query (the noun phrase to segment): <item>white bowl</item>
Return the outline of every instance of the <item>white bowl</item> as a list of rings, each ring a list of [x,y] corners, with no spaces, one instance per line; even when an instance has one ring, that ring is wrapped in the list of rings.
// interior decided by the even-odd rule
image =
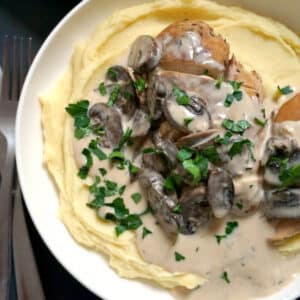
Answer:
[[[19,175],[25,201],[31,217],[39,233],[50,250],[60,263],[81,283],[97,295],[110,300],[126,299],[139,300],[151,300],[155,299],[166,300],[172,299],[168,292],[140,281],[122,279],[109,267],[105,258],[98,254],[89,251],[77,244],[72,238],[58,218],[58,197],[54,186],[43,165],[43,139],[41,125],[41,111],[38,99],[38,94],[50,88],[67,67],[74,46],[78,40],[86,38],[100,22],[116,10],[140,3],[140,0],[121,0],[117,1],[107,0],[91,0],[82,2],[76,7],[59,23],[46,40],[36,56],[26,79],[22,92],[17,116],[16,133],[16,156]],[[272,17],[292,27],[295,31],[300,32],[300,21],[298,12],[300,11],[300,1],[296,0],[255,0],[249,1],[243,0],[218,1],[227,4],[240,4],[261,14]],[[265,299],[281,300],[286,299],[294,299],[300,295],[300,280],[295,280],[294,282],[278,293]]]

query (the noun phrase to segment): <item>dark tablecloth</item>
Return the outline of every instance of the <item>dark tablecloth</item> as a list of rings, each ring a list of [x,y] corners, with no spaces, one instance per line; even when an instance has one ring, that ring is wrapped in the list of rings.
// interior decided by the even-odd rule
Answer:
[[[33,44],[35,52],[37,51],[45,39],[60,19],[80,1],[76,0],[26,0],[22,1],[18,0],[0,0],[0,42],[5,34],[21,36],[31,36],[33,39]],[[47,300],[95,300],[100,298],[95,296],[86,289],[71,276],[56,260],[46,247],[33,225],[27,211],[26,218],[34,251],[42,281],[43,286]],[[16,297],[14,293],[9,300],[15,300]],[[2,45],[0,45],[0,58],[1,56]]]

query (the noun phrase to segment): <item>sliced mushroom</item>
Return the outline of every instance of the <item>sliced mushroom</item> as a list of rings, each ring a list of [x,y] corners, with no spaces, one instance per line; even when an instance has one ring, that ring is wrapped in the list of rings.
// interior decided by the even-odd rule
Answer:
[[[299,234],[300,232],[300,220],[280,220],[275,226],[276,231],[274,236],[268,238],[268,241],[275,245],[280,245],[287,241],[288,239],[293,237]]]
[[[188,20],[172,24],[165,29],[157,36],[157,40],[162,44],[163,52],[160,64],[163,69],[199,75],[204,73],[206,70],[212,76],[216,77],[224,73],[225,67],[228,62],[229,54],[229,45],[220,35],[216,35],[213,30],[208,24],[199,21]]]
[[[198,132],[205,131],[211,127],[212,123],[210,114],[207,109],[205,102],[200,98],[195,95],[191,95],[189,98],[190,104],[186,105],[181,105],[177,103],[176,97],[173,92],[163,103],[163,108],[164,114],[168,122],[172,125],[178,130],[188,133]],[[186,119],[190,120],[190,122],[186,123]]]
[[[293,219],[300,218],[300,189],[292,188],[291,189],[281,190],[269,190],[265,192],[265,199],[263,203],[263,207],[265,215],[269,218],[288,219]]]
[[[234,187],[232,178],[230,174],[226,171],[222,169],[218,168],[211,172],[208,179],[207,192],[207,199],[212,209],[213,213],[216,218],[222,218],[226,216],[230,211],[232,207],[233,203],[234,193]]]
[[[161,58],[161,48],[160,46],[153,37],[146,35],[140,35],[134,42],[131,47],[128,59],[128,66],[131,67],[135,71],[139,73],[147,73],[151,71],[158,65]]]
[[[182,146],[191,147],[197,149],[201,149],[209,145],[213,144],[216,138],[220,133],[220,131],[216,129],[208,129],[208,130],[201,132],[192,133],[188,135],[186,135],[182,137],[177,140],[176,145],[179,147],[184,147]]]
[[[159,128],[159,132],[160,136],[164,139],[167,139],[173,142],[175,142],[185,134],[174,128],[169,122],[165,121],[163,122],[162,122]]]
[[[269,184],[275,186],[280,186],[281,182],[279,179],[279,175],[281,168],[281,162],[284,158],[288,161],[290,156],[295,152],[292,159],[293,162],[299,162],[299,155],[297,150],[296,152],[297,146],[297,142],[294,140],[289,138],[281,137],[275,136],[277,137],[271,137],[268,141],[262,159],[262,165],[265,167],[264,172],[264,180]]]
[[[132,132],[131,137],[142,137],[147,135],[149,131],[151,125],[149,120],[149,116],[145,111],[141,109],[137,109],[134,114],[133,118],[132,127]]]
[[[196,232],[199,227],[207,223],[210,219],[211,215],[211,211],[208,203],[206,198],[204,186],[190,190],[186,191],[180,196],[179,203],[180,211],[179,213],[182,217],[182,222],[180,226],[180,232],[184,234],[192,234]]]
[[[248,95],[257,97],[259,100],[263,100],[264,96],[264,90],[261,77],[259,76],[257,72],[253,71],[250,72],[245,70],[242,64],[237,61],[234,55],[233,55],[229,62],[228,67],[227,67],[225,76],[226,80],[228,80],[242,82],[242,87],[248,94]]]
[[[154,153],[143,153],[142,156],[142,167],[145,168],[153,170],[163,175],[167,174],[169,170],[168,163],[165,157],[160,153],[152,152]]]
[[[159,132],[157,132],[153,134],[152,140],[157,149],[161,151],[165,156],[169,163],[169,167],[171,171],[176,165],[177,163],[177,154],[178,150],[176,146],[169,140],[161,138]]]
[[[100,146],[106,148],[113,148],[117,147],[123,134],[121,119],[120,114],[114,108],[110,107],[106,104],[102,103],[97,103],[92,106],[89,111],[89,116],[93,125],[100,125],[104,127],[105,133],[101,138],[99,142]]]
[[[178,202],[176,194],[168,195],[164,192],[164,178],[158,173],[152,170],[145,169],[139,177],[139,181],[142,188],[146,196],[146,198],[151,207],[153,211],[154,215],[162,228],[169,237],[175,237],[178,232],[179,224],[183,222],[180,220],[181,216],[172,212],[176,206]]]
[[[147,101],[147,105],[152,119],[154,120],[158,120],[162,115],[162,103],[170,92],[170,86],[168,90],[166,83],[163,77],[159,76],[160,75],[156,73],[152,73],[149,79],[146,97]]]
[[[133,115],[137,106],[137,97],[133,83],[130,75],[127,69],[122,66],[116,65],[109,68],[106,77],[106,83],[107,83],[106,87],[110,96],[114,90],[118,89],[117,99],[114,106],[121,110],[121,112],[129,117]]]

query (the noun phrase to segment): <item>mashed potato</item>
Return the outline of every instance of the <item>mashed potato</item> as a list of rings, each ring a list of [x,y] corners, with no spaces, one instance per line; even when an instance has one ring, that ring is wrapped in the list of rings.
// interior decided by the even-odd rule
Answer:
[[[191,289],[204,283],[205,279],[192,274],[180,272],[171,273],[156,265],[146,263],[141,257],[136,246],[134,232],[126,232],[119,238],[115,236],[114,225],[97,218],[96,213],[86,206],[89,196],[88,186],[89,180],[83,181],[77,177],[77,167],[74,159],[72,143],[73,133],[72,120],[65,111],[65,107],[70,103],[86,97],[90,91],[96,86],[109,65],[116,61],[119,56],[126,52],[136,37],[143,34],[156,35],[165,27],[171,23],[188,18],[201,20],[209,24],[229,42],[231,50],[246,68],[256,70],[262,77],[267,95],[271,98],[277,85],[283,86],[288,84],[294,86],[300,86],[300,39],[291,31],[281,24],[238,8],[228,8],[210,1],[200,0],[164,0],[136,6],[116,12],[97,28],[87,39],[76,46],[69,66],[62,78],[57,82],[51,90],[40,97],[42,108],[42,122],[44,133],[44,157],[45,163],[57,186],[60,200],[60,217],[76,241],[89,249],[105,254],[109,259],[110,264],[122,277],[150,279],[166,288],[181,286]],[[300,242],[298,236],[279,247],[286,252],[298,250]]]

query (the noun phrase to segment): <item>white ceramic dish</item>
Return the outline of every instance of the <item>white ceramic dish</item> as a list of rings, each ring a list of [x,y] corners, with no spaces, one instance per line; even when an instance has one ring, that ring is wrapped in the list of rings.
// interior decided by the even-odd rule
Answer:
[[[38,94],[42,91],[47,90],[60,76],[68,64],[74,46],[78,40],[83,39],[104,19],[114,11],[132,5],[140,3],[140,0],[89,0],[82,2],[75,8],[60,22],[49,36],[41,48],[34,61],[26,79],[21,96],[16,125],[16,156],[21,185],[28,210],[38,231],[48,247],[61,264],[79,281],[97,295],[109,300],[127,299],[138,300],[151,300],[155,299],[168,300],[173,298],[166,291],[139,281],[128,280],[120,278],[108,265],[106,259],[100,255],[89,251],[78,245],[72,238],[58,218],[58,197],[54,186],[43,165],[43,140],[41,126],[41,112],[38,100]],[[300,22],[298,16],[300,5],[298,0],[255,0],[250,1],[242,0],[224,0],[219,2],[230,4],[240,4],[262,14],[273,17],[292,27],[295,31],[300,32]],[[263,300],[291,300],[300,296],[300,278],[278,293]]]

